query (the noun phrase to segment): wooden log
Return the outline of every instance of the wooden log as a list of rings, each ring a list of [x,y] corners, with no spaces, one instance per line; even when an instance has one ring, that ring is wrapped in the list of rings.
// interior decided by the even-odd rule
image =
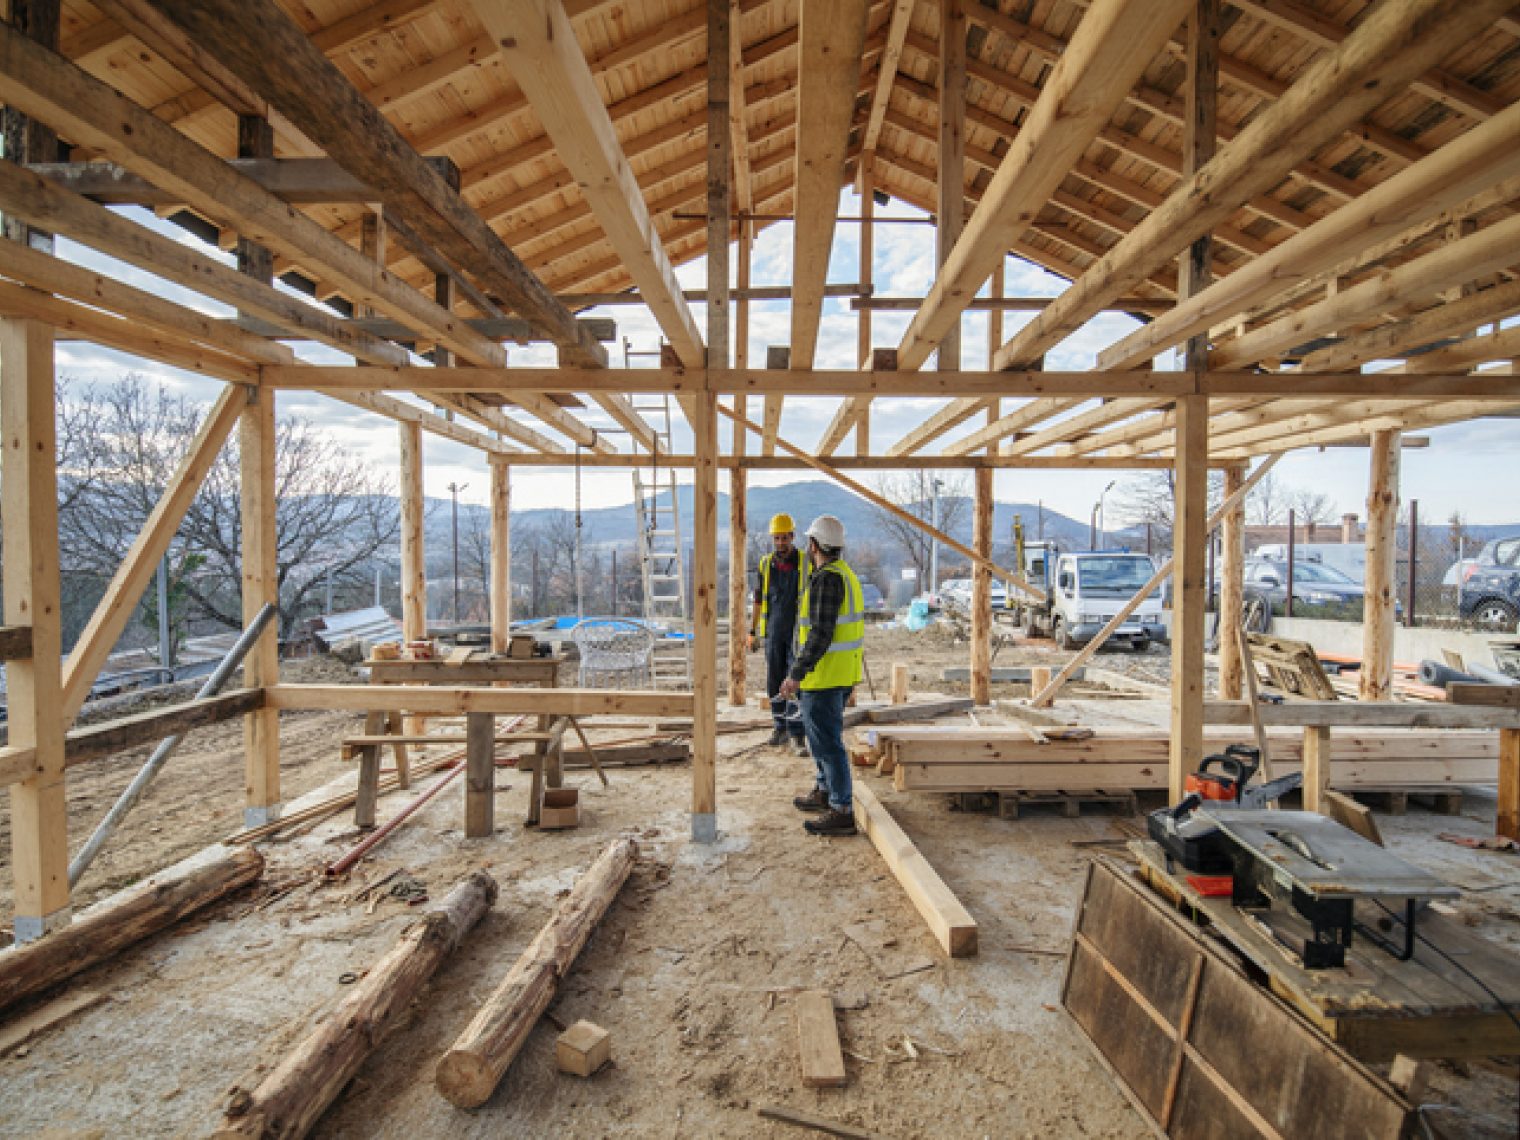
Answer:
[[[847,1078],[831,994],[822,990],[807,990],[797,994],[794,1002],[797,1027],[802,1084],[810,1088],[844,1087]]]
[[[629,875],[638,854],[635,843],[623,837],[611,843],[591,865],[477,1015],[438,1063],[434,1079],[441,1095],[460,1108],[477,1108],[488,1100],[556,992],[559,980],[565,975]]]
[[[0,1011],[110,958],[121,950],[169,926],[188,915],[259,879],[265,863],[259,852],[249,849],[226,853],[210,862],[152,877],[106,905],[77,919],[68,927],[25,946],[0,954]]]
[[[868,787],[858,783],[854,786],[853,799],[857,826],[869,836],[944,950],[950,957],[968,957],[977,954],[978,931],[977,924]]]
[[[498,891],[494,878],[479,869],[458,883],[438,907],[432,908],[404,930],[395,945],[332,1012],[262,1080],[247,1097],[237,1097],[215,1136],[221,1138],[243,1137],[294,1138],[304,1136],[411,1005],[420,990],[495,902]]]

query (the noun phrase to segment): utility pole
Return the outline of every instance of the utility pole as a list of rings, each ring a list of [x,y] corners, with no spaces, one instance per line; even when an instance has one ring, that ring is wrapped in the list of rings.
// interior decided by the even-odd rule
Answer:
[[[458,496],[468,485],[451,482],[447,489],[451,492],[452,512],[452,573],[453,585],[452,598],[453,622],[457,625],[460,619],[459,606],[459,542],[458,519]]]
[[[937,537],[931,537],[930,564],[930,582],[928,591],[931,595],[937,592],[938,584],[939,542]],[[932,482],[932,524],[936,531],[940,529],[940,492],[942,485],[942,480],[935,478]]]

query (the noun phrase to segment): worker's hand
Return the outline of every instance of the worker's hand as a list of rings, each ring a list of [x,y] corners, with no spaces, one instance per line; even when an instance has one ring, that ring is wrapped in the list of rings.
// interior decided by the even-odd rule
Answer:
[[[787,699],[793,699],[798,695],[799,689],[798,683],[792,677],[787,677],[782,683],[778,691],[778,696]]]

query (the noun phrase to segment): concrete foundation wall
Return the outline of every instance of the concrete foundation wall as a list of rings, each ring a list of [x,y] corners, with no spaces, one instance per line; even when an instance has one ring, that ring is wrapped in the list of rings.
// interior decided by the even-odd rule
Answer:
[[[1398,626],[1395,630],[1394,659],[1398,663],[1416,665],[1425,658],[1441,661],[1443,648],[1460,653],[1467,662],[1491,667],[1497,667],[1489,644],[1496,640],[1509,644],[1515,643],[1515,636],[1431,628]],[[1273,635],[1310,642],[1318,651],[1355,656],[1362,654],[1363,627],[1360,623],[1331,621],[1273,616],[1270,631]]]

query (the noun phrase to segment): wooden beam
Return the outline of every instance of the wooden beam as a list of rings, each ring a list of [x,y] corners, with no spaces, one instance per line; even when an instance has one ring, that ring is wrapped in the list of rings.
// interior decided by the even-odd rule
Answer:
[[[1412,0],[1380,6],[1335,50],[1312,62],[1285,96],[1252,121],[1202,169],[1175,188],[1162,208],[1152,213],[1065,291],[1057,303],[1035,318],[999,351],[998,366],[1015,367],[1059,343],[1111,298],[1132,288],[1165,260],[1226,218],[1238,206],[1280,182],[1298,161],[1354,123],[1430,65],[1491,24],[1507,8],[1507,0]]]
[[[885,46],[878,60],[878,72],[860,148],[866,158],[874,155],[897,75],[905,39],[909,30],[915,6],[915,0],[893,0]]]
[[[238,689],[232,691],[131,715],[119,719],[72,730],[65,738],[66,766],[71,767],[93,760],[114,755],[145,744],[155,744],[168,737],[235,718],[258,708],[263,704],[262,690]]]
[[[1469,333],[1480,325],[1498,321],[1520,310],[1520,280],[1512,280],[1466,294],[1458,299],[1445,301],[1416,314],[1343,337],[1338,343],[1308,354],[1300,362],[1300,370],[1314,372],[1358,367],[1372,361],[1393,358],[1447,337]]]
[[[1279,705],[1262,705],[1256,713],[1267,727],[1391,728],[1452,729],[1485,730],[1520,727],[1520,711],[1508,708],[1452,705],[1437,702],[1304,701],[1295,700]],[[1204,714],[1207,725],[1251,725],[1252,711],[1244,702],[1206,702]]]
[[[1136,5],[1114,0],[1097,0],[1086,12],[1071,43],[1043,85],[1042,94],[1016,136],[962,236],[942,268],[929,295],[898,345],[900,368],[917,369],[941,341],[1011,244],[1024,232],[1040,208],[1111,117],[1141,73],[1184,17],[1191,0],[1174,0]]]
[[[473,5],[477,17],[499,44],[502,57],[536,112],[563,163],[575,178],[607,238],[625,266],[682,362],[695,368],[705,362],[702,338],[630,169],[561,0],[535,0],[508,8],[482,1]]]
[[[1400,457],[1399,432],[1381,430],[1373,435],[1367,504],[1366,551],[1366,576],[1364,600],[1362,666],[1358,673],[1359,700],[1366,701],[1388,700],[1392,693],[1393,646],[1397,592],[1396,566]]]
[[[262,100],[213,56],[185,36],[184,32],[144,0],[101,0],[97,7],[198,86],[236,113],[263,116],[267,114],[267,108]]]
[[[778,446],[784,451],[875,505],[923,531],[970,560],[975,565],[985,565],[999,578],[1039,600],[1044,600],[1044,592],[1016,573],[1005,570],[939,529],[893,504],[871,489],[841,473],[836,466],[824,462],[783,439],[778,439]],[[718,410],[757,435],[762,432],[762,428],[722,405],[718,405]]]
[[[571,363],[605,366],[605,352],[578,329],[571,315],[383,116],[321,52],[273,0],[151,0],[158,7],[357,178],[373,185],[386,205],[444,256],[465,268],[484,286],[496,292],[519,314],[536,323]]]
[[[1243,626],[1244,616],[1243,574],[1245,559],[1245,519],[1244,500],[1235,496],[1246,479],[1247,470],[1242,464],[1225,468],[1223,492],[1226,499],[1235,499],[1236,505],[1224,515],[1221,531],[1221,590],[1218,614],[1219,648],[1218,693],[1220,699],[1237,700],[1241,697],[1243,682],[1243,665],[1237,641],[1228,632]]]
[[[488,712],[500,715],[528,714],[554,716],[585,716],[605,713],[649,717],[691,717],[693,694],[666,691],[563,689],[520,689],[460,686],[447,688],[403,685],[363,686],[293,684],[285,683],[266,689],[266,707],[273,710],[318,709],[358,711],[393,710],[422,715],[457,715],[473,712]]]
[[[249,399],[248,389],[231,386],[225,388],[199,427],[186,452],[125,556],[76,642],[63,669],[61,694],[54,713],[64,728],[74,720],[106,660],[115,647],[185,515]]]
[[[971,599],[972,621],[970,652],[970,695],[977,705],[990,705],[991,693],[992,574],[988,568],[992,556],[994,501],[994,471],[988,467],[976,470],[973,528],[973,546],[986,562],[976,564],[973,570],[973,586]]]
[[[967,21],[963,0],[940,0],[938,83],[936,234],[936,279],[943,274],[948,260],[965,228],[966,123],[967,83]],[[961,324],[958,311],[937,342],[938,371],[960,371]],[[899,367],[912,370],[918,366],[911,351],[904,357],[907,337],[898,349]],[[976,293],[979,282],[970,290]]]
[[[267,604],[279,609],[278,536],[276,519],[279,476],[277,469],[275,393],[259,388],[241,407],[239,446],[241,514],[241,596],[243,621],[246,628]],[[280,749],[278,715],[274,709],[262,708],[247,713],[244,720],[245,827],[257,827],[278,817],[281,801]],[[279,639],[282,621],[271,621],[246,655],[243,665],[244,684],[253,689],[279,684]]]
[[[511,470],[509,464],[503,460],[490,463],[491,484],[490,593],[490,615],[492,651],[499,654],[507,652],[510,644],[511,600],[511,561],[510,526]]]
[[[797,67],[797,120],[809,128],[798,132],[795,166],[796,219],[794,223],[790,367],[808,370],[813,366],[840,191],[843,183],[869,8],[868,0],[802,0],[799,22],[799,53]]]
[[[70,922],[65,784],[64,721],[61,716],[61,588],[58,556],[54,349],[51,329],[35,322],[0,320],[0,511],[0,527],[6,536],[0,555],[5,625],[30,628],[30,652],[7,662],[8,743],[14,759],[31,753],[10,793],[10,856],[14,895],[13,927],[16,943],[30,942]]]
[[[869,788],[858,782],[854,785],[853,804],[857,826],[869,837],[946,954],[953,958],[976,956],[978,949],[978,927],[976,922]]]
[[[1207,520],[1208,397],[1191,396],[1177,400],[1175,507],[1173,534],[1174,565],[1172,597],[1171,740],[1169,772],[1170,803],[1181,801],[1185,776],[1197,769],[1203,758],[1203,682],[1205,626],[1206,564],[1205,547],[1211,527]]]
[[[27,625],[0,625],[0,662],[31,658],[33,650],[32,628]]]
[[[716,399],[707,393],[694,400],[693,438],[696,458],[693,489],[694,515],[692,706],[692,840],[709,844],[717,840],[716,810],[717,626],[717,545],[716,488],[718,443]],[[740,637],[740,623],[731,614],[730,637]]]
[[[425,638],[427,630],[427,607],[424,534],[425,504],[423,485],[424,464],[420,426],[403,422],[399,427],[399,486],[401,529],[401,595],[403,638],[408,642]]]

